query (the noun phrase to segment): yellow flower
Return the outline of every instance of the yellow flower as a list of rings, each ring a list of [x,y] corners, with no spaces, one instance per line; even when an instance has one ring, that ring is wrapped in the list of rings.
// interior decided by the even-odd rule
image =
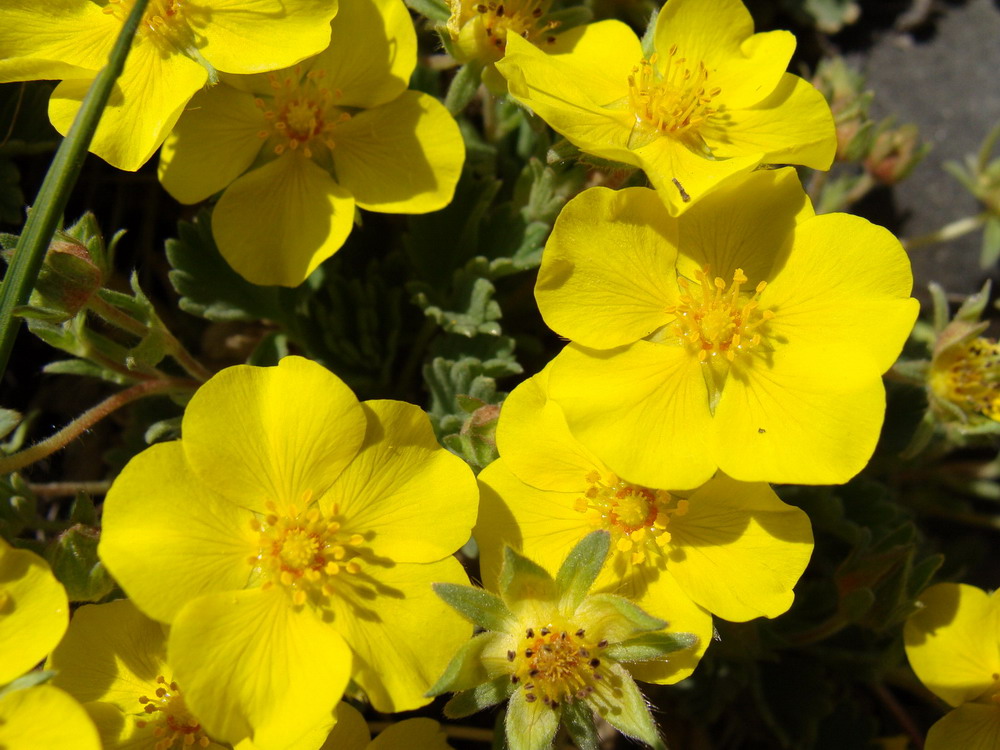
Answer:
[[[554,359],[548,393],[564,410],[571,432],[618,475],[650,488],[692,489],[704,484],[719,468],[737,480],[821,484],[845,482],[865,465],[875,447],[884,414],[885,391],[880,377],[894,362],[915,320],[919,304],[908,296],[913,282],[907,255],[892,234],[857,217],[841,214],[815,215],[792,169],[759,171],[730,182],[676,220],[668,215],[654,192],[640,187],[616,192],[601,188],[587,190],[564,207],[545,249],[535,291],[541,314],[550,327],[573,342]]]
[[[41,662],[56,645],[66,630],[69,618],[69,605],[65,590],[53,575],[49,566],[43,559],[30,551],[16,549],[0,538],[0,686],[12,681]]]
[[[50,685],[43,685],[6,692],[0,696],[0,746],[6,750],[101,750],[101,745],[97,730],[83,707],[63,691]]]
[[[336,0],[161,0],[150,1],[120,77],[90,147],[91,151],[120,169],[137,170],[162,143],[193,94],[216,77],[216,71],[249,74],[288,66],[323,49],[330,40],[326,26],[337,11]],[[50,96],[49,116],[56,129],[65,136],[97,72],[106,65],[112,48],[134,0],[47,0],[41,3],[27,0],[6,0],[0,10],[0,82],[40,79],[63,79]]]
[[[792,34],[782,31],[754,34],[752,18],[739,0],[670,0],[659,14],[654,33],[655,52],[647,58],[636,35],[623,23],[607,20],[587,26],[570,51],[548,55],[517,36],[508,37],[505,57],[496,67],[507,78],[510,94],[586,153],[643,168],[673,216],[680,214],[729,177],[753,170],[762,163],[789,163],[827,170],[836,151],[835,127],[830,109],[822,95],[802,78],[784,72],[796,44]]]
[[[351,678],[381,712],[395,712],[425,705],[424,693],[459,643],[468,637],[468,627],[432,594],[431,582],[468,580],[452,553],[470,537],[479,495],[469,467],[436,444],[427,416],[415,406],[393,401],[358,402],[344,383],[314,362],[290,356],[274,368],[232,367],[218,373],[196,393],[184,413],[182,440],[151,447],[133,459],[116,480],[106,499],[100,554],[110,571],[144,614],[171,625],[168,650],[176,681],[184,688],[185,701],[213,738],[234,743],[249,737],[258,749],[289,747],[326,721]]]
[[[954,709],[930,728],[925,746],[926,750],[994,750],[1000,746],[1000,591],[989,594],[975,587],[963,584],[941,583],[930,587],[921,594],[919,601],[922,608],[909,618],[904,629],[905,650],[911,666],[924,685]]]
[[[212,229],[221,253],[238,273],[256,284],[295,286],[343,245],[353,226],[356,206],[367,210],[394,213],[423,213],[444,207],[451,199],[464,159],[464,145],[456,123],[436,98],[406,89],[416,62],[416,37],[408,11],[401,0],[357,0],[342,7],[333,24],[329,49],[297,66],[276,73],[248,78],[225,77],[224,84],[197,95],[162,150],[159,174],[163,186],[182,203],[195,203],[225,189],[213,214]]]
[[[975,335],[985,329],[983,324],[971,324],[964,321],[953,321],[939,336],[928,376],[928,384],[932,397],[932,403],[943,403],[959,408],[958,416],[975,417],[983,416],[1000,422],[1000,345],[996,340]]]
[[[646,682],[675,682],[689,675],[712,638],[711,613],[733,621],[781,615],[793,603],[793,588],[811,556],[813,542],[809,518],[799,509],[783,504],[765,483],[741,483],[719,474],[695,491],[676,493],[635,485],[618,477],[597,457],[571,436],[559,405],[547,399],[548,368],[513,391],[503,405],[496,435],[500,458],[481,472],[482,500],[474,535],[480,547],[482,578],[488,584],[498,576],[504,544],[515,546],[544,567],[555,567],[586,534],[598,528],[611,534],[611,557],[596,582],[596,589],[620,594],[636,602],[644,610],[671,623],[672,628],[699,635],[699,649],[672,655],[669,661],[641,667],[637,675]]]
[[[320,750],[450,750],[446,737],[439,723],[428,718],[416,718],[393,723],[380,732],[376,738],[372,741],[367,723],[358,711],[346,703],[340,703],[336,710],[336,724]]]

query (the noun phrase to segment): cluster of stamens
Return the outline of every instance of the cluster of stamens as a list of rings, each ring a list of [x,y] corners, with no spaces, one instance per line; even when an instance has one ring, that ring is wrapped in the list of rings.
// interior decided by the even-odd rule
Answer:
[[[510,678],[512,683],[523,685],[525,701],[532,703],[538,700],[554,709],[562,704],[585,699],[595,690],[595,684],[606,677],[602,672],[601,652],[609,645],[605,639],[595,644],[587,638],[584,629],[579,629],[574,632],[549,626],[539,628],[527,627],[522,645],[518,649],[507,651],[507,659],[512,665],[513,671]]]
[[[558,25],[557,21],[549,20],[545,18],[550,0],[500,0],[500,2],[480,2],[475,5],[476,12],[480,15],[489,43],[501,54],[505,51],[508,34],[515,34],[539,46],[543,41],[550,44],[555,42],[555,37],[550,34]]]
[[[150,0],[139,27],[139,32],[145,35],[170,35],[182,28],[187,28],[183,18],[183,8],[184,2],[180,0]],[[108,4],[102,9],[105,14],[112,15],[124,23],[134,4],[134,0],[108,0]]]
[[[138,700],[149,718],[136,720],[136,725],[140,730],[152,725],[152,731],[157,740],[154,746],[155,750],[171,750],[175,745],[179,748],[208,747],[211,741],[196,719],[190,715],[176,682],[169,682],[161,675],[155,680],[159,685],[152,697],[141,695]]]
[[[689,505],[687,500],[676,498],[668,492],[661,490],[653,490],[626,482],[613,475],[606,480],[596,471],[592,471],[586,477],[589,487],[584,494],[575,501],[575,510],[589,515],[594,527],[608,530],[612,535],[616,549],[623,554],[628,554],[633,565],[645,562],[650,552],[656,553],[671,541],[671,535],[668,529],[671,516],[682,516],[687,513]]]
[[[248,559],[250,564],[265,574],[264,589],[279,583],[289,592],[294,605],[302,607],[310,598],[319,603],[335,593],[334,579],[342,573],[354,575],[362,570],[356,558],[365,540],[361,534],[348,534],[343,532],[339,521],[324,516],[317,507],[310,507],[311,492],[303,495],[303,511],[292,505],[280,512],[273,502],[266,503],[267,514],[250,522],[251,528],[259,534],[259,552]]]
[[[1000,422],[1000,344],[994,340],[978,337],[961,346],[956,346],[944,355],[943,360],[935,363],[932,385],[939,395],[971,413],[984,415]]]
[[[775,316],[771,310],[759,311],[759,296],[767,285],[763,280],[758,284],[753,295],[742,294],[741,288],[748,280],[741,268],[737,269],[728,288],[724,279],[710,276],[710,270],[708,266],[695,273],[700,292],[692,289],[692,282],[679,276],[678,283],[682,291],[679,304],[667,308],[667,312],[676,316],[671,328],[675,335],[687,344],[702,363],[721,356],[732,363],[739,355],[746,353],[761,342],[759,328]]]
[[[689,131],[694,131],[720,110],[712,103],[721,92],[721,88],[709,85],[709,72],[703,62],[690,63],[686,57],[678,57],[678,45],[673,45],[662,68],[657,64],[661,61],[656,53],[636,66],[628,77],[629,101],[638,123],[659,133],[679,136]]]
[[[279,156],[288,150],[301,152],[306,158],[312,158],[318,147],[332,150],[336,144],[332,134],[339,124],[350,120],[351,115],[335,106],[344,94],[338,89],[332,89],[324,85],[325,70],[314,70],[302,75],[300,66],[296,66],[294,74],[287,74],[282,78],[272,72],[269,77],[272,94],[268,101],[259,96],[255,98],[255,105],[261,110],[266,126],[258,132],[258,137],[265,139],[271,138],[276,142],[272,150]]]

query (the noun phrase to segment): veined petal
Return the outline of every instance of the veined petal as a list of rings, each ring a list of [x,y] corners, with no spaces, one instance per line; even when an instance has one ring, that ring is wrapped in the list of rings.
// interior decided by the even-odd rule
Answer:
[[[294,356],[283,358],[277,367],[234,366],[221,371],[199,389],[189,403],[183,419],[183,451],[199,481],[244,507],[263,513],[268,500],[284,511],[293,505],[299,512],[327,490],[360,449],[365,431],[366,417],[352,391],[337,377],[315,362]]]
[[[370,732],[366,721],[359,711],[346,702],[342,702],[337,705],[335,712],[336,723],[319,750],[364,750],[370,741]]]
[[[677,259],[677,275],[692,280],[697,278],[695,272],[709,265],[711,277],[721,277],[728,285],[738,268],[749,278],[749,288],[770,277],[779,257],[784,258],[797,224],[815,215],[812,205],[802,188],[795,170],[787,169],[756,171],[727,181],[686,213],[680,225],[679,247],[683,249]]]
[[[438,722],[428,718],[414,718],[392,724],[382,731],[372,742],[368,750],[441,750],[449,750],[447,735]],[[336,750],[352,750],[339,745]]]
[[[737,361],[730,372],[714,415],[715,431],[714,455],[718,455],[720,469],[739,480],[810,484],[842,484],[858,473],[872,456],[885,413],[885,391],[879,373],[866,353],[844,352],[833,359],[824,339],[813,344],[776,346],[775,351],[753,356],[748,367]]]
[[[341,92],[340,104],[349,107],[372,108],[393,100],[406,90],[416,63],[417,46],[415,30],[409,12],[401,0],[354,0],[342,4],[332,24],[332,34],[328,48],[308,63],[311,71],[323,70],[330,86]]]
[[[263,142],[259,135],[264,121],[252,95],[223,84],[219,84],[194,96],[163,145],[160,156],[158,176],[163,187],[178,201],[189,204],[200,202],[226,187],[248,169],[260,151]]]
[[[772,309],[776,315],[767,325],[768,337],[788,341],[789,346],[822,344],[831,360],[865,354],[879,373],[886,371],[896,360],[917,316],[919,304],[909,296],[912,288],[912,274],[908,257],[897,239],[886,230],[858,217],[845,214],[830,214],[812,218],[796,227],[793,242],[775,268],[776,272],[760,298],[761,309]]]
[[[510,698],[505,719],[505,724],[510,750],[547,750],[551,748],[556,733],[559,728],[561,716],[561,709],[544,705],[541,701],[528,702],[525,697],[525,690],[521,686]]]
[[[204,0],[207,21],[201,29],[196,16],[191,22],[201,41],[199,51],[216,69],[230,73],[247,74],[284,68],[324,50],[330,42],[329,23],[338,11],[338,0]]]
[[[479,479],[482,486],[479,519],[473,534],[480,548],[480,572],[485,588],[496,591],[505,544],[522,551],[546,570],[556,570],[576,544],[592,529],[585,515],[574,510],[573,504],[582,491],[562,492],[538,489],[522,482],[509,469],[503,457],[480,472]]]
[[[247,586],[251,571],[248,559],[258,551],[257,536],[250,527],[251,513],[212,491],[190,468],[179,441],[154,445],[133,458],[114,482],[106,498],[103,514],[103,530],[98,550],[101,559],[137,606],[148,615],[163,622],[171,622],[186,602],[207,593],[238,590]]]
[[[344,519],[344,531],[373,536],[364,543],[375,555],[400,563],[421,563],[439,560],[453,553],[468,540],[478,509],[478,490],[474,476],[464,461],[442,448],[436,440],[427,415],[419,407],[399,401],[380,400],[364,402],[361,406],[367,421],[367,430],[359,452],[320,501],[327,513],[332,505]]]
[[[106,65],[120,26],[119,22],[103,12],[100,6],[88,0],[53,0],[41,3],[36,0],[6,0],[0,12],[0,82],[41,79],[90,78]]]
[[[0,747],[15,749],[28,748],[43,748],[47,750],[100,750],[101,745],[97,730],[82,706],[62,690],[45,684],[26,689],[12,691],[0,697]]]
[[[170,132],[190,98],[207,80],[207,72],[201,65],[181,54],[165,55],[159,47],[150,40],[139,37],[131,50],[105,109],[89,150],[119,169],[135,171],[148,160]],[[70,79],[62,82],[52,93],[49,104],[49,116],[53,125],[61,134],[66,135],[93,80]]]
[[[776,617],[791,607],[794,596],[792,589],[805,569],[814,547],[810,520],[802,510],[783,503],[767,484],[739,482],[720,474],[690,495],[687,513],[671,517],[669,529],[671,537],[667,553],[669,570],[681,587],[695,602],[726,620],[742,622],[759,616]]]
[[[542,372],[517,386],[503,403],[496,433],[497,446],[504,465],[523,482],[539,489],[566,492],[584,492],[587,487],[586,476],[593,471],[607,471],[602,463],[571,434],[560,406],[547,398],[549,370],[548,365]],[[556,561],[557,568],[562,558]]]
[[[628,89],[628,78],[643,56],[640,40],[628,25],[616,20],[604,20],[570,29],[557,35],[554,42],[544,49],[556,65],[563,66],[570,70],[573,77],[584,83],[589,98],[597,104],[606,105],[614,103],[625,97]],[[516,49],[524,46],[515,43]]]
[[[468,577],[456,559],[450,556],[437,562],[421,564],[404,563],[366,566],[355,581],[345,583],[332,598],[333,625],[344,637],[354,653],[353,679],[365,692],[377,711],[388,713],[415,709],[431,701],[424,694],[436,681],[460,646],[471,637],[471,625],[434,593],[431,584],[440,582],[469,585]]]
[[[299,737],[333,725],[333,710],[342,695],[350,675],[351,653],[339,634],[308,607],[292,607],[284,591],[277,587],[266,590],[258,589],[199,597],[182,610],[170,629],[167,655],[190,708],[212,736],[235,743],[249,736],[258,750],[278,750],[292,745]]]
[[[253,284],[297,286],[319,265],[342,246],[353,226],[354,200],[350,192],[338,185],[326,171],[307,158],[293,152],[288,153],[240,177],[228,188],[219,201],[213,215],[213,233],[222,255],[238,273]]]
[[[59,642],[66,630],[69,619],[69,605],[65,589],[56,579],[46,561],[31,551],[16,549],[0,538],[0,645],[0,686],[12,681],[41,662]]]
[[[558,217],[544,252],[535,291],[539,309],[545,321],[553,330],[583,346],[605,349],[631,343],[648,335],[672,319],[666,308],[677,303],[678,293],[675,274],[677,223],[668,216],[656,192],[643,188],[629,188],[617,191],[599,187],[586,190],[568,203]]]
[[[969,703],[960,706],[947,714],[930,728],[926,739],[925,750],[992,750],[1000,746],[1000,706],[994,704],[980,704]]]
[[[993,675],[1000,671],[1000,593],[988,594],[982,590],[966,584],[942,583],[927,588],[918,599],[922,607],[907,620],[903,633],[906,653],[911,666],[923,684],[950,705],[956,706],[979,697],[996,684]]]
[[[465,156],[464,144],[456,122],[440,102],[425,93],[407,90],[388,103],[359,113],[338,127],[335,133],[336,145],[332,153],[338,180],[351,191],[358,206],[367,210],[395,213],[423,213],[441,208],[451,201]]]
[[[602,352],[569,345],[554,360],[550,383],[550,397],[563,407],[571,432],[596,455],[601,456],[615,473],[628,481],[650,487],[692,488],[702,485],[718,468],[712,447],[712,418],[701,364],[683,347],[639,341],[629,347]]]

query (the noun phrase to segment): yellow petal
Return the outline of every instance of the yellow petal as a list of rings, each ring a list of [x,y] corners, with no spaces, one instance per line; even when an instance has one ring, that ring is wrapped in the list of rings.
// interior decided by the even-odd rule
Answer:
[[[153,695],[158,687],[157,677],[162,676],[169,682],[173,676],[166,664],[166,631],[162,624],[143,615],[130,600],[118,600],[104,604],[83,606],[75,612],[68,632],[45,666],[56,671],[52,684],[66,691],[82,702],[100,701],[112,704],[125,714],[134,714],[144,709],[137,698]]]
[[[391,724],[376,737],[369,746],[367,750],[449,750],[447,735],[438,722],[428,718],[414,718]]]
[[[0,11],[0,82],[37,79],[90,78],[106,64],[121,24],[103,11],[99,5],[85,0],[56,0],[40,3],[35,0],[6,0]]]
[[[337,705],[335,713],[336,724],[324,742],[320,750],[364,750],[370,741],[370,732],[366,721],[359,711],[346,702],[342,702]]]
[[[994,704],[965,704],[950,712],[932,726],[928,732],[924,750],[996,750],[1000,745],[1000,706]]]
[[[187,460],[202,483],[247,508],[264,513],[267,502],[275,502],[282,511],[294,506],[299,512],[325,492],[361,448],[367,419],[352,391],[338,378],[316,362],[297,357],[286,357],[275,367],[236,366],[223,370],[202,386],[189,403],[183,419],[183,446]]]
[[[334,707],[342,696],[350,674],[352,655],[337,631],[307,607],[295,608],[280,587],[263,591],[259,589],[200,597],[184,608],[171,627],[167,655],[188,706],[214,738],[234,743],[250,736],[257,750],[278,750],[293,744],[299,737],[332,727]]]
[[[82,706],[61,690],[50,685],[40,685],[29,689],[15,690],[0,697],[0,747],[18,750],[100,750],[101,745],[97,730]]]
[[[360,451],[321,500],[323,507],[336,506],[338,515],[344,517],[344,532],[374,535],[365,544],[375,555],[397,562],[432,562],[452,554],[468,540],[478,509],[478,491],[474,475],[464,461],[442,448],[436,440],[427,415],[418,406],[396,401],[367,401],[361,405],[367,421],[367,431]]]
[[[626,95],[629,75],[643,57],[640,40],[628,25],[616,20],[604,20],[570,29],[557,35],[554,42],[544,48],[554,64],[570,71],[570,75],[585,85],[588,97],[597,104],[608,105],[615,103]],[[515,43],[515,49],[523,49],[523,44]]]
[[[181,54],[164,55],[161,49],[150,40],[137,37],[99,123],[90,150],[112,165],[123,170],[135,171],[148,160],[170,132],[190,98],[207,80],[207,72],[201,65]],[[63,135],[67,133],[90,87],[91,80],[65,80],[53,91],[49,105],[49,116],[54,127]]]
[[[454,119],[436,99],[424,93],[408,91],[384,105],[358,113],[337,128],[334,134],[336,145],[332,153],[338,180],[354,195],[357,205],[367,210],[396,213],[423,213],[441,208],[451,201],[465,156],[464,142]]]
[[[976,699],[995,686],[1000,668],[1000,596],[995,592],[991,595],[975,587],[963,584],[941,583],[926,589],[919,597],[920,609],[908,619],[904,628],[904,645],[909,662],[917,676],[929,689],[952,706]]]
[[[472,636],[472,626],[435,594],[430,585],[440,582],[468,585],[468,577],[456,559],[449,557],[437,562],[422,564],[369,565],[365,567],[357,584],[345,582],[339,596],[333,596],[333,626],[344,636],[354,655],[353,679],[365,692],[376,710],[387,713],[414,709],[431,702],[424,694],[436,682],[459,647]]]
[[[43,660],[62,638],[69,622],[69,605],[65,590],[52,573],[47,562],[31,551],[16,549],[0,538],[0,645],[0,686],[13,681]]]
[[[103,562],[139,608],[154,619],[169,623],[188,601],[205,593],[241,589],[246,585],[251,569],[248,558],[258,552],[257,535],[250,527],[251,513],[214,492],[192,471],[178,442],[153,445],[132,459],[111,486],[104,505],[102,535],[98,551]]]
[[[569,345],[554,360],[550,383],[550,397],[562,406],[572,433],[623,479],[650,487],[685,489],[701,486],[714,472],[717,466],[712,447],[713,429],[702,365],[683,347],[639,341],[629,347],[602,352]]]
[[[727,620],[741,622],[760,616],[775,617],[787,611],[794,598],[793,589],[809,560],[814,546],[810,520],[801,510],[783,503],[767,484],[738,482],[720,474],[690,495],[688,510],[684,515],[673,515],[670,520],[669,570],[688,596],[707,610]]]
[[[768,324],[767,335],[795,347],[801,343],[824,346],[831,360],[865,354],[879,373],[886,371],[895,361],[911,330],[919,309],[918,303],[910,297],[912,274],[908,257],[897,239],[888,231],[861,218],[844,214],[831,214],[812,218],[796,227],[793,242],[761,297],[761,308],[774,310],[775,316]]]
[[[655,192],[642,188],[628,188],[619,192],[599,187],[586,190],[568,203],[558,217],[544,252],[535,291],[539,309],[545,321],[554,331],[584,346],[605,349],[630,343],[648,335],[672,319],[666,308],[676,303],[678,294],[675,278],[677,223],[668,216]]]
[[[715,452],[721,469],[734,478],[747,481],[812,484],[839,484],[847,481],[865,467],[877,442],[885,411],[885,391],[879,373],[865,353],[855,354],[846,351],[834,359],[822,340],[798,346],[780,345],[771,353],[751,353],[752,361],[746,367],[738,360],[728,378],[715,413]]]
[[[342,5],[332,24],[332,34],[329,47],[308,63],[311,71],[323,70],[330,86],[341,93],[340,104],[349,107],[371,108],[393,100],[406,90],[416,63],[416,36],[409,12],[401,0],[353,0]]]
[[[213,215],[213,233],[222,255],[238,273],[253,284],[297,286],[324,260],[328,258],[342,246],[353,226],[354,200],[350,193],[335,182],[328,173],[309,159],[292,151],[251,171],[234,182],[220,198]]]
[[[258,135],[264,125],[262,113],[255,103],[253,96],[224,84],[219,84],[194,96],[161,150],[158,174],[161,184],[177,201],[189,204],[200,202],[226,187],[250,167],[260,151],[263,141]]]
[[[330,42],[329,23],[338,10],[338,0],[206,0],[203,8],[208,21],[201,25],[196,14],[192,13],[191,24],[200,40],[199,51],[216,69],[230,73],[246,74],[283,68],[324,50]]]

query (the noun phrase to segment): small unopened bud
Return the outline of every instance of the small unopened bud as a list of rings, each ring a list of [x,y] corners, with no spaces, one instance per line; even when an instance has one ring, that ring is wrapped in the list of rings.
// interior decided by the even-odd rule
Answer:
[[[69,600],[87,602],[100,600],[110,592],[114,584],[97,555],[97,547],[100,533],[97,528],[78,523],[62,533],[47,549],[46,556],[56,577],[65,586]]]
[[[907,124],[897,128],[884,128],[876,135],[873,145],[865,162],[865,168],[877,181],[885,185],[892,185],[906,178],[929,150],[929,144],[921,142],[919,132],[914,124]]]

